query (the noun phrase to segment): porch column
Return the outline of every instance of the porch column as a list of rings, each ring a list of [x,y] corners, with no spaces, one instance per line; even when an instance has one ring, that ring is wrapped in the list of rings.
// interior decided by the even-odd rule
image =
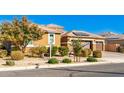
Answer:
[[[103,41],[103,51],[105,51],[105,41]]]
[[[92,50],[95,51],[96,49],[96,41],[93,40],[92,43]]]

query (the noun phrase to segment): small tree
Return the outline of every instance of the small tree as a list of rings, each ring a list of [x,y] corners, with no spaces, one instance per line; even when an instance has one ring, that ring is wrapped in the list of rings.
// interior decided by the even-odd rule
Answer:
[[[65,56],[68,55],[69,50],[68,47],[59,47],[58,50],[61,55],[61,56]]]
[[[19,20],[16,18],[11,22],[4,22],[1,26],[1,32],[2,30],[0,37],[1,41],[4,42],[11,42],[11,44],[13,44],[17,47],[23,52],[25,52],[25,50],[30,41],[38,40],[41,39],[44,33],[44,29],[43,31],[42,29],[38,27],[39,26],[28,21],[27,17],[23,16],[21,20]]]
[[[74,40],[73,39],[72,44],[74,55],[74,62],[76,62],[80,61],[80,56],[82,48],[81,43],[79,40],[78,38],[78,40]]]
[[[42,46],[40,47],[39,48],[39,54],[43,59],[44,57],[44,53],[47,53],[47,47],[43,46]]]
[[[52,48],[51,52],[52,56],[55,56],[57,52],[58,48],[57,46],[52,46]]]

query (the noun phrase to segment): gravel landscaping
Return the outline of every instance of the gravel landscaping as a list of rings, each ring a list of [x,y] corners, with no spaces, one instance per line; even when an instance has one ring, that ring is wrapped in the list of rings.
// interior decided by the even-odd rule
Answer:
[[[35,64],[43,65],[47,64],[49,58],[47,57],[43,58],[45,59],[41,58],[27,57],[26,56],[23,60],[15,61],[14,61],[16,65],[14,65],[18,67],[19,66],[28,66],[37,65]],[[120,62],[124,62],[124,54],[120,53],[110,52],[103,52],[103,57],[101,58],[97,58],[98,60],[98,62],[114,62],[112,63],[117,62],[115,63]],[[5,67],[5,65],[4,65],[6,61],[6,60],[10,60],[10,57],[5,57],[7,58],[2,58],[4,59],[0,58],[0,67]],[[70,58],[73,62],[73,56],[69,57],[62,57],[56,56],[58,57],[54,57],[52,58],[56,58],[60,61],[65,58]],[[81,57],[80,61],[81,60],[80,62],[76,62],[78,63],[86,63],[86,57]],[[65,63],[61,63],[59,64],[63,64]],[[6,67],[8,67],[7,65]]]

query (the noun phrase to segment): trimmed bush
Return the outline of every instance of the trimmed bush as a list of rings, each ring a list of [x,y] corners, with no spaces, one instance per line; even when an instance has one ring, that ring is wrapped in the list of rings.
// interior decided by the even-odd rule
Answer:
[[[47,48],[44,46],[40,46],[42,47],[34,47],[30,49],[30,52],[32,56],[36,55],[37,56],[44,57],[44,53],[47,53]]]
[[[14,66],[15,64],[15,62],[13,61],[8,60],[10,61],[6,61],[6,65],[10,66]]]
[[[11,55],[11,59],[14,60],[20,60],[24,59],[24,54],[20,51],[12,51]]]
[[[18,48],[14,46],[13,48],[12,46],[12,51],[19,51],[19,48]]]
[[[43,47],[39,47],[39,55],[43,58],[44,57],[44,53],[47,53],[48,50],[47,49],[45,46],[41,46]]]
[[[91,49],[83,49],[81,52],[82,57],[89,57],[87,56],[91,55]]]
[[[53,46],[51,52],[52,56],[55,56],[57,52],[58,48],[55,46]]]
[[[90,55],[87,59],[88,62],[97,62],[97,59],[91,56]]]
[[[102,52],[98,50],[94,51],[93,52],[93,57],[100,58],[102,57]]]
[[[88,55],[90,56],[92,52],[92,50],[91,49],[87,49],[88,51]]]
[[[62,60],[62,63],[71,63],[73,61],[70,59],[66,58]]]
[[[0,53],[0,58],[6,57],[7,55],[7,51],[5,50],[1,50]]]
[[[61,55],[61,56],[65,56],[68,55],[69,49],[66,47],[59,47],[58,50]]]
[[[31,56],[38,55],[39,53],[39,47],[32,47],[34,48],[30,48],[30,50],[29,50],[31,54]]]
[[[51,64],[58,64],[59,62],[56,58],[52,58],[48,60],[48,63]]]
[[[4,45],[2,43],[0,46],[0,49],[5,49]]]

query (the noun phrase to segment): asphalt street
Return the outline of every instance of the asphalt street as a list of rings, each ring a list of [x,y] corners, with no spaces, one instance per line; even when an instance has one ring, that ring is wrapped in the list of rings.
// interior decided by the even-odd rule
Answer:
[[[86,66],[70,67],[55,68],[41,69],[26,70],[14,71],[4,71],[0,72],[0,77],[123,77],[124,75],[124,63],[113,63],[111,64],[106,64],[98,65]]]

